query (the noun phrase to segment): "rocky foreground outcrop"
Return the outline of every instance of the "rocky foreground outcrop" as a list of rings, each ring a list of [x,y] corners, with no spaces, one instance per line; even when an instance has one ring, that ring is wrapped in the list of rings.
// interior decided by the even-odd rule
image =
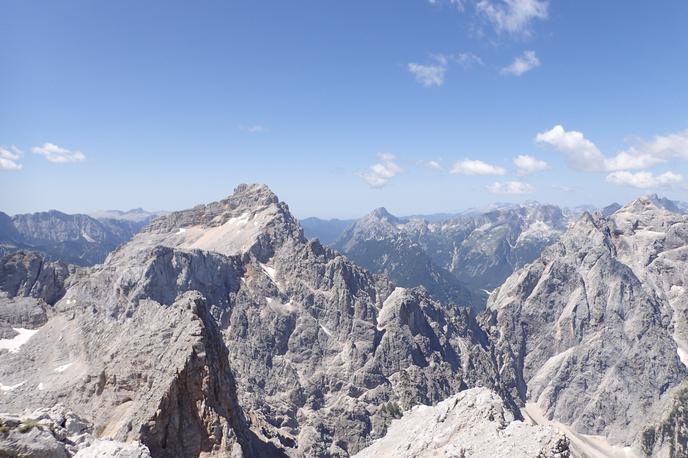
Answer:
[[[613,443],[660,456],[654,449],[667,441],[677,441],[667,430],[685,435],[685,419],[675,400],[682,398],[680,385],[687,380],[688,306],[688,218],[655,205],[650,198],[635,201],[606,218],[586,214],[555,244],[545,250],[537,261],[514,274],[491,296],[483,322],[498,350],[503,378],[514,376],[514,396],[535,403],[548,418],[568,425],[577,433],[606,436]],[[682,456],[675,447],[669,456]]]
[[[387,435],[355,455],[355,458],[393,457],[400,458],[418,458],[444,456],[470,458],[486,458],[499,457],[564,458],[571,457],[568,438],[548,427],[528,424],[514,419],[513,415],[504,405],[502,400],[497,394],[486,388],[473,388],[461,392],[433,406],[420,405],[407,412],[399,419],[392,422]]]

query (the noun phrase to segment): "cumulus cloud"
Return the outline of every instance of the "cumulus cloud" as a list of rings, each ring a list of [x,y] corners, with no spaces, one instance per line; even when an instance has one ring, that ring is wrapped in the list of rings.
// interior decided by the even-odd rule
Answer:
[[[458,161],[454,164],[450,172],[451,174],[474,175],[504,175],[507,171],[502,167],[490,164],[489,164],[479,160],[475,160],[465,159],[467,160]]]
[[[605,181],[613,184],[623,186],[629,186],[644,189],[675,185],[679,184],[683,182],[683,177],[679,174],[670,171],[654,176],[651,172],[643,171],[634,173],[626,171],[618,171],[608,174]]]
[[[371,166],[366,170],[357,172],[356,175],[363,179],[371,188],[381,188],[387,185],[391,178],[399,174],[404,170],[396,163],[396,158],[393,154],[387,153],[378,153],[379,162]]]
[[[33,153],[43,155],[48,161],[56,163],[64,163],[79,162],[85,160],[85,156],[81,151],[75,150],[74,151],[63,148],[51,143],[45,143],[41,146],[33,147],[32,150]]]
[[[446,56],[440,55],[433,55],[432,57],[434,63],[426,65],[425,64],[411,63],[408,64],[408,70],[414,77],[418,83],[425,87],[441,86],[444,84],[445,76],[447,70],[448,60]]]
[[[7,148],[0,146],[0,170],[13,171],[19,170],[23,167],[18,161],[24,153],[15,146]]]
[[[534,50],[527,50],[520,56],[516,57],[514,61],[509,65],[501,69],[501,74],[506,75],[520,76],[533,69],[540,66],[540,61]]]
[[[496,182],[488,186],[487,185],[487,190],[493,194],[497,194],[520,195],[534,192],[534,187],[530,184],[518,181],[509,181],[505,182]]]
[[[550,167],[545,161],[537,159],[531,156],[527,155],[518,155],[513,161],[517,168],[518,174],[522,176],[531,174],[537,172],[548,170]]]
[[[673,157],[684,159],[688,159],[688,130],[679,133],[656,137],[650,141],[638,141],[637,144],[610,157],[605,156],[592,141],[588,140],[580,131],[566,131],[562,125],[557,125],[548,131],[536,134],[535,142],[551,145],[556,149],[565,153],[570,167],[578,170],[590,172],[606,172],[633,169],[642,169],[654,166],[664,162]]]
[[[530,35],[532,23],[535,19],[544,20],[548,18],[548,12],[549,4],[548,0],[478,0],[476,6],[478,12],[486,17],[498,33],[506,33],[514,35]]]

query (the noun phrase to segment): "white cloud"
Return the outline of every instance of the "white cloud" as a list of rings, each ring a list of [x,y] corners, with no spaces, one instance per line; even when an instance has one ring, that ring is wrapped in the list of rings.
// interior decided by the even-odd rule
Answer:
[[[391,178],[399,174],[404,170],[396,163],[396,157],[389,153],[378,153],[378,157],[381,162],[374,164],[364,171],[357,172],[356,175],[363,179],[371,188],[381,188],[387,185]]]
[[[469,69],[475,66],[483,66],[484,64],[483,60],[478,56],[472,53],[468,52],[463,52],[451,57],[455,61],[465,69]]]
[[[683,177],[679,174],[669,171],[656,176],[650,172],[644,171],[633,173],[626,171],[618,171],[609,174],[606,178],[607,182],[617,185],[634,187],[643,189],[674,185],[679,184],[683,181]]]
[[[518,181],[509,181],[505,182],[496,182],[488,186],[487,187],[488,191],[494,194],[500,194],[519,195],[534,192],[534,187],[530,184]]]
[[[51,143],[45,143],[41,146],[32,148],[32,153],[44,155],[48,161],[56,163],[62,163],[79,162],[85,160],[85,156],[81,151],[75,150],[74,151],[63,148]]]
[[[527,50],[520,56],[516,57],[514,61],[509,65],[501,69],[501,73],[504,75],[520,76],[533,69],[540,66],[540,61],[534,50]]]
[[[445,75],[447,70],[446,61],[442,62],[437,62],[436,64],[426,65],[414,63],[408,63],[408,71],[413,75],[417,82],[426,87],[440,86],[444,84]]]
[[[544,20],[548,17],[549,0],[478,0],[476,5],[477,11],[485,16],[490,22],[498,33],[507,33],[515,35],[530,35],[532,22],[537,19]]]
[[[518,170],[518,174],[522,176],[541,171],[547,170],[551,167],[545,161],[537,159],[531,156],[527,155],[518,155],[513,161],[516,166]]]
[[[557,125],[548,131],[536,134],[536,142],[548,144],[560,151],[566,153],[568,165],[572,168],[586,172],[612,171],[648,168],[659,164],[673,157],[688,159],[688,130],[681,133],[655,137],[652,141],[646,142],[641,141],[636,145],[618,153],[611,157],[606,157],[597,147],[580,132],[576,131],[566,131],[562,125]]]
[[[463,11],[465,7],[465,4],[466,0],[446,0],[447,3],[454,5],[460,10],[458,11]],[[428,0],[429,3],[435,5],[443,2],[440,0]]]
[[[11,146],[10,148],[7,148],[0,146],[0,170],[13,171],[19,170],[23,167],[18,161],[24,153],[15,146]]]
[[[452,174],[475,175],[504,175],[507,171],[503,168],[495,165],[489,164],[479,160],[473,160],[465,159],[467,160],[458,161],[454,164],[450,172]]]
[[[429,169],[440,171],[444,169],[440,162],[435,160],[430,160],[426,161],[420,161],[419,164]]]
[[[247,125],[249,126],[241,125],[239,126],[239,130],[246,132],[251,134],[262,133],[266,131],[266,129],[264,126],[256,124],[257,125]]]
[[[631,156],[635,156],[648,155],[657,158],[667,160],[671,158],[676,158],[688,160],[688,129],[681,132],[665,135],[656,136],[650,141],[638,140],[636,145],[631,146],[625,153]]]
[[[426,87],[441,86],[444,84],[447,71],[448,71],[450,63],[458,63],[465,71],[475,66],[480,66],[484,65],[482,59],[473,53],[466,52],[453,55],[437,54],[430,55],[433,63],[429,64],[408,63],[407,70],[413,75],[417,82]]]

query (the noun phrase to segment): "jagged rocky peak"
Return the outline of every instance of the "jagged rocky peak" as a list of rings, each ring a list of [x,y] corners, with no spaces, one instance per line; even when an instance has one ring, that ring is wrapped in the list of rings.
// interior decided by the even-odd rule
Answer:
[[[241,184],[235,190],[233,194],[223,200],[181,211],[171,213],[154,221],[134,239],[135,244],[151,246],[160,245],[176,248],[208,250],[228,255],[244,253],[253,248],[260,250],[271,252],[270,245],[281,244],[288,240],[303,240],[303,232],[297,221],[290,213],[287,205],[279,199],[265,184]]]
[[[639,448],[646,425],[656,421],[687,377],[688,297],[685,293],[688,280],[688,218],[661,208],[648,198],[640,198],[619,209],[607,218],[598,213],[584,213],[555,244],[545,249],[535,262],[514,273],[490,298],[483,322],[500,352],[502,373],[512,371],[518,394],[530,410],[569,426],[574,434],[606,436],[614,445]]]
[[[369,217],[388,221],[392,223],[396,223],[402,221],[398,218],[390,213],[388,211],[385,207],[379,207],[375,209],[368,215]]]
[[[688,214],[688,203],[679,201],[672,200],[665,197],[661,197],[656,194],[651,194],[644,197],[647,201],[648,200],[654,204],[667,210],[674,213],[684,214]]]

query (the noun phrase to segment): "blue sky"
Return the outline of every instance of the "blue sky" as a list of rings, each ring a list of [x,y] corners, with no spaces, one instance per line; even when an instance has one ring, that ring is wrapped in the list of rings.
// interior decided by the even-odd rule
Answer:
[[[672,0],[660,2],[523,0],[255,1],[55,1],[5,0],[0,5],[0,209],[11,214],[55,208],[72,213],[109,208],[179,209],[224,197],[240,182],[266,182],[299,216],[354,217],[383,205],[396,214],[450,212],[498,201],[540,200],[564,205],[622,203],[650,191],[688,201],[688,28],[688,1]]]

